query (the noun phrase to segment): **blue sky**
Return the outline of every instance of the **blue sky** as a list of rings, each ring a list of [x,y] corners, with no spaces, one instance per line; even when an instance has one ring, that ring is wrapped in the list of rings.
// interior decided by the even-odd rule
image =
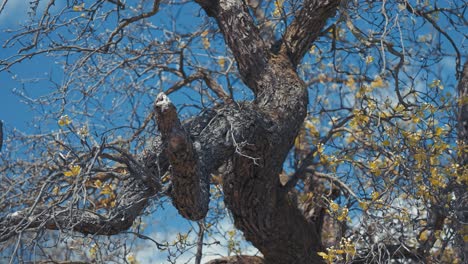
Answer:
[[[4,123],[4,127],[7,132],[16,129],[29,133],[35,133],[36,131],[33,117],[40,114],[24,103],[29,99],[33,100],[54,90],[54,84],[50,82],[50,79],[59,84],[63,81],[64,75],[61,67],[53,57],[36,56],[12,67],[8,71],[0,72],[0,118]],[[143,218],[146,226],[145,234],[159,241],[174,241],[177,234],[187,232],[194,224],[182,218],[168,201],[163,209],[159,208],[154,214]],[[27,21],[28,1],[18,0],[9,0],[5,10],[0,16],[0,42],[3,43],[6,39],[7,34],[2,33],[6,29],[14,28]],[[141,241],[142,249],[136,253],[137,259],[142,263],[166,263],[167,256],[165,252],[159,252],[151,242]],[[206,261],[213,258],[219,254],[224,255],[228,253],[225,247],[227,243],[223,237],[216,236],[205,241],[219,240],[222,244],[206,249]],[[3,58],[15,55],[17,48],[0,48],[0,57]],[[233,229],[232,222],[226,218],[220,226],[226,231]],[[194,249],[192,249],[179,260],[183,263],[193,257]],[[41,129],[58,130],[57,123],[53,119],[52,122]],[[251,254],[255,254],[256,250],[245,244],[243,247]],[[196,233],[192,232],[189,238],[196,240]],[[176,102],[183,99],[171,96]],[[45,0],[40,3],[45,4]]]
[[[48,81],[51,75],[55,78],[60,79],[63,75],[60,68],[56,65],[54,60],[49,57],[39,56],[34,58],[26,60],[22,63],[16,65],[6,72],[0,72],[0,117],[4,122],[7,129],[11,129],[15,128],[26,131],[31,131],[28,122],[32,121],[31,118],[35,113],[29,107],[24,104],[25,98],[21,98],[20,94],[24,94],[26,97],[35,98],[50,91],[50,84]],[[9,0],[4,11],[0,16],[0,41],[3,45],[7,35],[3,30],[14,28],[28,20],[28,1],[16,0]],[[16,49],[0,47],[0,57],[4,58],[16,54]],[[42,6],[46,1],[40,1]],[[26,87],[26,90],[22,89]]]
[[[36,98],[53,90],[54,86],[48,81],[51,76],[55,81],[60,83],[64,77],[61,68],[52,57],[40,56],[28,60],[11,68],[11,72],[0,72],[0,117],[5,123],[7,129],[17,128],[30,133],[34,132],[34,123],[32,117],[37,114],[22,102],[27,98]],[[190,227],[189,222],[181,218],[177,213],[174,208],[169,206],[167,210],[160,210],[154,214],[153,218],[148,218],[151,224],[148,232],[155,237],[168,237],[170,241],[177,232],[182,232]],[[9,0],[5,11],[0,17],[0,42],[4,41],[5,36],[1,31],[6,28],[11,28],[19,23],[27,20],[28,1],[18,0]],[[447,58],[440,64],[448,66],[444,68],[444,75],[453,77],[453,59]],[[148,259],[154,257],[154,252],[149,250],[138,253],[142,261],[146,261],[147,264],[152,262]],[[13,49],[0,49],[0,57],[5,57],[13,55],[16,51]],[[225,225],[227,229],[232,228],[231,223],[227,220]],[[447,80],[453,85],[456,81],[452,78]],[[25,98],[17,95],[25,91]],[[155,256],[162,258],[161,263],[166,256]],[[198,22],[203,18],[195,17]],[[174,97],[175,102],[181,98]],[[151,243],[147,248],[152,249]],[[56,129],[56,125],[49,128]],[[191,22],[187,19],[184,19],[185,22]],[[22,89],[26,86],[25,90]]]

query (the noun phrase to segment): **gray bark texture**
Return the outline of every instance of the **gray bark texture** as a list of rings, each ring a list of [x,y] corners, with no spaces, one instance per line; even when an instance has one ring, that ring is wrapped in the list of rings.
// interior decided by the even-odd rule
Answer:
[[[304,0],[293,21],[277,44],[272,46],[263,40],[244,1],[238,0],[195,0],[209,15],[215,19],[224,37],[226,43],[234,54],[242,81],[256,94],[253,102],[230,102],[204,111],[197,117],[181,122],[174,107],[165,94],[160,94],[156,100],[155,107],[160,134],[138,160],[130,162],[124,155],[121,159],[129,166],[130,176],[128,188],[118,194],[119,205],[113,214],[104,219],[89,213],[75,212],[67,207],[63,214],[37,208],[9,215],[2,222],[15,223],[23,221],[30,228],[42,222],[39,217],[56,216],[51,220],[46,222],[49,229],[64,229],[63,223],[79,232],[111,235],[127,229],[148,203],[161,190],[159,179],[166,173],[170,173],[172,185],[169,191],[175,206],[181,215],[190,220],[200,220],[207,214],[209,199],[209,176],[223,166],[223,187],[225,203],[232,214],[236,226],[252,244],[260,250],[264,257],[264,263],[273,264],[280,263],[322,263],[323,259],[316,253],[323,250],[320,235],[321,219],[314,221],[305,217],[279,180],[282,167],[307,114],[308,94],[305,84],[298,75],[296,68],[323,28],[328,18],[333,17],[341,0]],[[239,260],[253,260],[247,263],[263,263],[256,257],[243,257],[215,263],[245,263]],[[12,230],[0,230],[0,241],[14,235]],[[25,220],[36,216],[37,221]],[[74,219],[64,219],[74,214]]]

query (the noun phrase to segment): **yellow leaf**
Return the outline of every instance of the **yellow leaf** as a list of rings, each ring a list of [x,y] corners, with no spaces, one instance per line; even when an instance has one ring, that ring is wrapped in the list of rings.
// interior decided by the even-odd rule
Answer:
[[[90,248],[89,252],[92,258],[94,258],[96,255],[98,248],[96,244],[92,244],[94,245]]]
[[[363,201],[361,202],[359,202],[359,207],[360,207],[365,211],[368,209],[369,205],[367,202]]]
[[[314,45],[310,48],[309,53],[314,54],[316,51],[316,46]]]
[[[420,118],[416,116],[415,115],[412,119],[412,123],[417,124],[420,122]]]
[[[98,178],[95,182],[94,180],[94,184],[96,188],[101,188],[102,187],[102,183]]]
[[[80,4],[82,5],[74,5],[73,7],[73,11],[78,12],[83,11],[85,3]]]
[[[374,169],[378,168],[378,163],[375,161],[371,161],[373,162],[369,162],[369,167],[370,169]]]
[[[234,228],[233,230],[230,230],[226,233],[230,236],[228,237],[232,237],[230,238],[234,237],[236,235],[236,231]]]
[[[427,241],[428,237],[428,232],[429,231],[425,230],[420,234],[419,239],[422,243],[423,242]]]
[[[354,256],[356,253],[356,249],[354,244],[350,243],[346,243],[345,246],[345,253],[351,255],[349,256]]]
[[[350,74],[345,82],[345,85],[351,88],[355,88],[355,81],[354,79]]]
[[[105,184],[101,190],[101,194],[113,194],[113,186],[110,184]]]
[[[380,194],[381,193],[374,191],[376,192],[372,192],[371,197],[373,202],[374,201],[375,201],[379,198]]]
[[[327,76],[323,73],[322,73],[318,75],[318,80],[321,82],[319,83],[324,83],[328,80]]]
[[[85,137],[89,135],[89,131],[87,126],[86,125],[80,128],[79,129],[77,133],[79,135],[82,137]]]
[[[345,139],[345,142],[348,144],[350,144],[354,142],[355,140],[354,136],[352,135],[347,135]]]
[[[334,202],[332,202],[331,204],[330,202],[330,207],[333,212],[335,212],[339,210],[339,205]]]
[[[305,122],[305,127],[309,130],[312,135],[317,136],[319,135],[319,133],[316,128],[313,124],[312,122],[308,121]]]
[[[327,261],[327,263],[333,263],[333,262],[335,258],[335,254],[331,253],[328,254],[324,252],[318,252],[317,254],[323,258],[323,259]]]
[[[69,171],[65,171],[64,174],[65,176],[70,177],[78,176],[79,175],[81,171],[81,167],[78,165],[75,165],[71,166]]]
[[[441,90],[445,89],[443,88],[445,87],[441,84],[441,80],[437,79],[438,80],[433,80],[431,84],[428,86],[431,88],[439,88]]]
[[[275,17],[280,17],[281,15],[281,11],[284,1],[285,0],[277,0],[274,2],[275,8],[272,14]]]
[[[324,149],[324,147],[323,143],[319,143],[317,146],[317,152],[319,153],[323,153]]]
[[[384,140],[382,143],[383,146],[389,146],[390,145],[390,141],[388,140]]]
[[[366,64],[369,64],[373,62],[374,60],[373,56],[367,56],[365,59]]]
[[[218,59],[218,63],[220,67],[220,68],[224,69],[225,67],[225,58],[221,57]]]
[[[405,110],[405,106],[400,104],[401,105],[396,106],[395,108],[395,112],[401,112]]]
[[[70,118],[69,119],[68,115],[63,115],[59,118],[58,123],[61,126],[69,125],[72,122]]]
[[[58,195],[59,194],[59,190],[60,190],[58,186],[56,186],[52,189],[54,190],[52,191],[54,195]]]
[[[210,42],[208,38],[204,37],[203,36],[202,42],[205,49],[209,49],[210,47]]]
[[[323,259],[327,260],[329,256],[328,255],[327,253],[323,252],[318,252],[317,254],[323,258]]]
[[[439,127],[438,126],[435,130],[435,131],[434,135],[437,136],[441,136],[442,135],[444,131],[443,128]]]
[[[341,211],[337,218],[338,221],[343,221],[348,219],[348,208],[344,207]]]
[[[380,76],[378,76],[373,80],[375,81],[372,81],[370,85],[371,85],[372,88],[377,88],[384,87],[385,85],[385,84],[383,80]]]
[[[337,249],[335,253],[337,254],[341,254],[340,255],[345,253],[345,251],[341,249]]]
[[[131,264],[138,264],[139,262],[137,261],[134,253],[129,253],[131,254],[128,254],[126,258],[128,263]]]

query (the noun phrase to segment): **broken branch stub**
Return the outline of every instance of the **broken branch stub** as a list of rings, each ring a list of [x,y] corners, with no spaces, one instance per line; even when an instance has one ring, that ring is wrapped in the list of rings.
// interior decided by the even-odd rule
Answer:
[[[208,177],[201,170],[199,164],[198,157],[189,134],[182,125],[177,115],[176,109],[170,100],[164,93],[160,93],[157,97],[155,104],[157,123],[161,134],[164,151],[167,155],[171,166],[170,170],[172,177],[172,190],[171,194],[174,205],[182,216],[191,220],[198,220],[204,218],[208,210],[209,196],[209,188]]]

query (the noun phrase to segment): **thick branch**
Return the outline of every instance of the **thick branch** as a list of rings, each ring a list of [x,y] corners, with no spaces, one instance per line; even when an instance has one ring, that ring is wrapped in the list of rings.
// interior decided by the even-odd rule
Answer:
[[[37,228],[43,228],[53,230],[73,230],[84,234],[103,235],[112,235],[117,234],[131,227],[135,219],[140,215],[142,211],[147,205],[149,199],[155,194],[153,190],[147,189],[139,180],[130,178],[125,183],[125,187],[121,190],[117,198],[117,206],[111,210],[107,217],[89,210],[72,207],[52,206],[48,207],[42,206],[38,206],[11,213],[0,219],[0,242],[5,241],[14,236],[28,229]]]
[[[202,219],[206,214],[208,210],[209,196],[209,182],[208,175],[202,172],[198,162],[198,157],[191,139],[178,118],[176,110],[173,104],[164,93],[160,93],[157,98],[155,106],[157,114],[157,121],[164,145],[165,151],[171,165],[172,182],[173,186],[172,193],[173,202],[181,215],[188,219],[195,220]]]
[[[56,230],[73,230],[84,234],[113,235],[128,229],[136,218],[146,206],[149,200],[153,199],[160,190],[159,178],[168,171],[170,161],[166,149],[170,143],[177,143],[177,137],[172,137],[173,141],[164,141],[161,136],[156,136],[153,142],[136,160],[124,152],[119,151],[119,155],[113,155],[102,152],[101,157],[126,164],[130,174],[121,184],[122,188],[117,190],[116,207],[111,209],[109,213],[104,215],[96,213],[90,210],[53,205],[49,206],[38,205],[8,214],[0,220],[0,241],[4,241],[28,229],[41,228]],[[233,128],[229,120],[234,119],[241,120],[245,118],[239,115],[240,111],[238,107],[225,106],[204,111],[199,116],[186,120],[182,129],[179,122],[178,128],[191,132],[186,135],[194,147],[192,151],[198,153],[197,165],[208,175],[219,167],[234,151],[232,144],[232,133],[238,139],[245,127]],[[174,173],[174,165],[172,164],[173,190],[183,190],[175,183],[179,180]],[[186,186],[190,190],[197,190],[192,186]],[[172,145],[172,150],[177,149],[177,145]],[[181,154],[176,151],[174,155]]]
[[[241,0],[195,0],[206,12],[210,16],[215,18],[227,44],[232,51],[237,62],[240,74],[244,82],[256,93],[258,93],[259,88],[255,77],[260,75],[264,68],[269,58],[269,53],[251,16],[245,3]]]
[[[295,67],[302,59],[306,53],[311,47],[314,41],[319,35],[327,20],[329,18],[335,14],[336,9],[340,2],[340,0],[304,0],[303,8],[299,10],[294,20],[291,25],[289,25],[282,40],[280,52],[288,56]]]
[[[206,263],[207,264],[263,264],[264,262],[263,258],[256,256],[252,256],[240,255],[238,256],[225,257],[221,258],[212,260]]]

